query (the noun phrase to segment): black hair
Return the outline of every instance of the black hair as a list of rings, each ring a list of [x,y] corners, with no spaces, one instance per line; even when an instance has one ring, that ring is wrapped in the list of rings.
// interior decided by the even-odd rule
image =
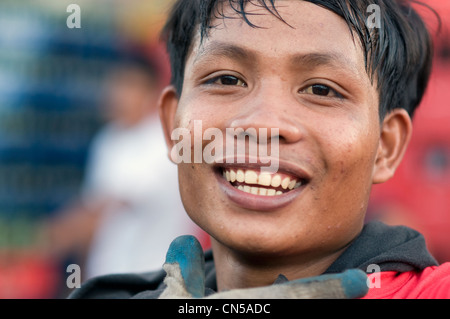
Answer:
[[[425,92],[431,71],[433,54],[433,47],[431,37],[423,20],[411,5],[417,1],[407,0],[302,0],[315,4],[331,11],[342,17],[347,23],[352,34],[358,36],[362,44],[365,55],[366,71],[372,80],[376,79],[380,99],[379,112],[381,121],[392,109],[403,108],[412,117]],[[221,10],[221,4],[228,3],[231,8],[239,14],[246,23],[255,28],[248,18],[251,13],[244,11],[248,2],[265,8],[274,16],[283,21],[275,6],[276,0],[177,0],[173,6],[162,32],[162,36],[166,44],[172,71],[171,84],[175,86],[177,93],[181,95],[184,75],[185,63],[196,32],[200,32],[201,42],[208,34],[210,29],[214,27],[213,22],[215,18],[227,18]],[[366,23],[369,15],[367,12],[368,6],[373,4],[380,8],[380,25],[376,27],[371,27]]]

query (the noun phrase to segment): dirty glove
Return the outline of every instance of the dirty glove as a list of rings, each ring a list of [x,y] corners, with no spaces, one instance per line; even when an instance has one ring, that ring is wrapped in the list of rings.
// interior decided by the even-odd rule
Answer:
[[[262,287],[230,290],[216,293],[205,297],[205,266],[203,250],[200,244],[195,237],[187,235],[176,238],[171,244],[168,250],[163,268],[167,272],[164,281],[167,287],[160,295],[159,299],[193,298],[216,299],[335,299],[350,299],[363,297],[368,291],[367,276],[362,270],[352,269],[339,274],[330,274],[290,281],[283,283]]]

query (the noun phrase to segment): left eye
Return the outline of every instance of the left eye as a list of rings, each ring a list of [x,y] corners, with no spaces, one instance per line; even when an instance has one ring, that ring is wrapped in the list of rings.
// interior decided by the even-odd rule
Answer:
[[[230,75],[221,75],[223,76],[219,76],[212,79],[207,82],[209,84],[215,84],[231,86],[247,86],[245,85],[247,84],[237,77]]]
[[[328,86],[321,84],[314,84],[300,91],[300,93],[304,93],[327,97],[331,96],[332,97],[342,97],[341,95],[334,90]]]

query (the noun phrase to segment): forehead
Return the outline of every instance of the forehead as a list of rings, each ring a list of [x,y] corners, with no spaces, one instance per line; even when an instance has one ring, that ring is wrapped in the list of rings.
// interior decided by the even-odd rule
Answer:
[[[276,7],[283,21],[273,15],[265,8],[249,3],[245,6],[246,17],[255,27],[250,26],[228,3],[222,4],[223,7],[218,8],[225,18],[217,17],[212,21],[212,27],[201,43],[199,34],[195,37],[191,52],[188,59],[188,64],[229,54],[238,57],[240,53],[249,53],[253,59],[263,59],[272,61],[274,66],[286,61],[288,57],[294,62],[308,61],[317,64],[322,62],[333,62],[337,66],[350,70],[359,76],[366,75],[363,50],[358,38],[353,36],[346,22],[339,16],[331,11],[309,2],[289,0],[276,2]],[[294,59],[298,57],[312,54],[320,59]],[[233,47],[240,50],[229,49]]]

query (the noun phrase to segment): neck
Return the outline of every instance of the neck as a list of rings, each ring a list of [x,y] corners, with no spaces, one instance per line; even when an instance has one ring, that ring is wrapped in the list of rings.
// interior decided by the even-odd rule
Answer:
[[[285,276],[288,280],[292,280],[320,275],[334,262],[344,249],[325,256],[308,256],[304,255],[299,257],[271,256],[261,256],[249,255],[232,250],[211,238],[217,279],[217,285],[218,291],[266,286],[273,284],[280,274]]]

